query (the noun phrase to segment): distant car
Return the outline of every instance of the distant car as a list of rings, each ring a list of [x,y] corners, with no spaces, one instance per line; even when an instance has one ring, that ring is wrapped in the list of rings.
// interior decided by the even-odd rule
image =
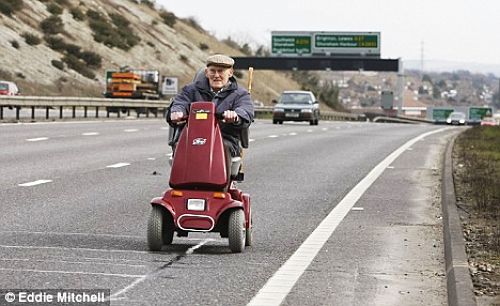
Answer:
[[[16,84],[12,82],[6,81],[0,81],[0,95],[8,95],[10,96],[19,95],[19,90]]]
[[[272,101],[278,104],[276,104],[273,110],[273,124],[281,124],[285,121],[306,121],[310,123],[310,125],[318,125],[320,117],[319,103],[313,93],[309,91],[284,91],[281,95],[278,101]]]
[[[464,113],[460,112],[452,112],[449,116],[446,121],[447,124],[456,125],[465,125],[466,123],[466,116]]]
[[[499,123],[495,118],[489,117],[485,117],[487,118],[483,118],[480,123],[481,126],[498,126],[499,124]]]

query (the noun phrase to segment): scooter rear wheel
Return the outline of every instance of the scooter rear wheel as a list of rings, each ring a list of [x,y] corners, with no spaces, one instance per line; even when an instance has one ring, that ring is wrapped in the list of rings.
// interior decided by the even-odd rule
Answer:
[[[163,245],[167,245],[172,243],[173,237],[174,232],[170,225],[167,221],[167,217],[165,211],[161,207],[157,206],[153,206],[149,218],[148,223],[147,238],[149,250],[154,251],[160,251]]]
[[[228,227],[228,231],[229,247],[233,253],[239,253],[243,251],[245,246],[246,231],[245,226],[245,220],[244,213],[242,209],[236,209],[230,212]]]

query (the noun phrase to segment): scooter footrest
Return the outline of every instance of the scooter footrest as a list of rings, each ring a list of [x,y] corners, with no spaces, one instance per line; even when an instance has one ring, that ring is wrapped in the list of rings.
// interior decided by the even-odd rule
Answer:
[[[240,172],[235,176],[234,175],[234,180],[239,182],[244,181],[244,173]]]

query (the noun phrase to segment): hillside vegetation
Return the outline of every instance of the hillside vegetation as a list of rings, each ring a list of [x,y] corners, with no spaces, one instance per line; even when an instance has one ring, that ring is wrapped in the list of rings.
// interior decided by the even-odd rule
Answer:
[[[173,13],[156,7],[152,1],[119,0],[1,0],[0,7],[0,79],[15,81],[20,87],[23,95],[102,96],[105,71],[126,66],[137,69],[159,70],[162,75],[178,77],[181,86],[190,81],[197,70],[204,67],[204,61],[209,54],[222,53],[234,56],[243,56],[246,49],[230,40],[219,41],[199,26],[195,19],[179,19]],[[270,105],[272,99],[276,98],[282,90],[299,89],[299,85],[284,73],[265,71],[254,71],[253,95],[254,99]],[[241,84],[247,86],[247,71],[239,71],[235,74]]]

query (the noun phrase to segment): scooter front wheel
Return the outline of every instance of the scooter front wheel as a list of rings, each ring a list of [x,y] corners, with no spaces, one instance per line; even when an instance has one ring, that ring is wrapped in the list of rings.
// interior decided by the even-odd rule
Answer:
[[[241,209],[236,209],[231,212],[229,218],[228,227],[228,231],[229,247],[233,253],[239,253],[243,251],[245,246],[246,231],[245,228],[245,220],[244,211]]]

